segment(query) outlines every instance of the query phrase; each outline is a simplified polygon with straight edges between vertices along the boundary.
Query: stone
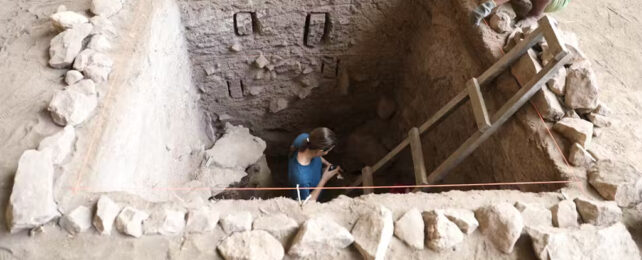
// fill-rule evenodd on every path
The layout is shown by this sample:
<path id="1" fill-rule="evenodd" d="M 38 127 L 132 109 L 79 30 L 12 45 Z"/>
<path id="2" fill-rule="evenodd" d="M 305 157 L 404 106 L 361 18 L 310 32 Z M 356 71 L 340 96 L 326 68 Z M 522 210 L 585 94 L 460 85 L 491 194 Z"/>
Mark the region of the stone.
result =
<path id="1" fill-rule="evenodd" d="M 599 89 L 597 83 L 597 79 L 594 72 L 589 67 L 588 62 L 581 62 L 583 63 L 573 64 L 568 70 L 567 75 L 565 95 L 565 103 L 567 107 L 574 109 L 587 109 L 592 110 L 596 108 L 598 104 L 598 93 Z"/>
<path id="2" fill-rule="evenodd" d="M 598 115 L 606 116 L 610 115 L 610 109 L 603 103 L 599 103 L 595 110 L 592 112 Z"/>
<path id="3" fill-rule="evenodd" d="M 269 111 L 272 113 L 277 113 L 287 108 L 288 106 L 288 101 L 284 98 L 276 98 L 278 99 L 273 99 L 270 103 L 269 107 Z"/>
<path id="4" fill-rule="evenodd" d="M 583 147 L 589 147 L 592 138 L 593 130 L 593 124 L 589 122 L 579 118 L 575 118 L 565 117 L 556 123 L 553 127 L 553 129 L 561 134 L 572 142 L 579 143 Z"/>
<path id="5" fill-rule="evenodd" d="M 639 250 L 631 235 L 622 223 L 618 223 L 607 227 L 599 227 L 588 225 L 584 225 L 579 229 L 566 229 L 538 227 L 539 228 L 528 228 L 527 231 L 532 241 L 533 248 L 537 257 L 544 260 L 585 259 L 610 259 L 627 260 L 640 259 L 640 255 Z"/>
<path id="6" fill-rule="evenodd" d="M 377 115 L 378 115 L 380 119 L 384 119 L 384 120 L 388 119 L 395 113 L 396 109 L 396 105 L 395 101 L 388 97 L 384 96 L 382 96 L 379 100 L 378 104 L 377 105 Z"/>
<path id="7" fill-rule="evenodd" d="M 108 56 L 104 54 L 94 50 L 90 49 L 84 49 L 78 56 L 75 61 L 73 65 L 74 69 L 78 70 L 83 72 L 86 77 L 92 80 L 97 83 L 101 83 L 108 80 L 109 75 L 112 69 L 113 63 L 112 59 Z"/>
<path id="8" fill-rule="evenodd" d="M 189 211 L 187 215 L 187 220 L 185 230 L 186 233 L 204 233 L 214 231 L 219 220 L 219 214 L 215 212 L 211 209 L 207 207 L 203 208 L 195 209 Z"/>
<path id="9" fill-rule="evenodd" d="M 351 232 L 354 239 L 355 246 L 364 258 L 370 260 L 374 259 L 381 260 L 385 259 L 385 256 L 390 242 L 392 238 L 394 229 L 392 216 L 392 212 L 383 206 L 379 206 L 374 211 L 362 215 L 357 221 Z"/>
<path id="10" fill-rule="evenodd" d="M 512 25 L 512 20 L 508 13 L 502 12 L 497 12 L 491 16 L 489 24 L 492 29 L 498 33 L 504 33 L 510 31 L 512 28 L 511 23 Z"/>
<path id="11" fill-rule="evenodd" d="M 552 214 L 550 210 L 541 206 L 533 204 L 528 204 L 520 202 L 516 202 L 514 206 L 521 214 L 523 219 L 524 225 L 528 227 L 545 226 L 552 226 Z"/>
<path id="12" fill-rule="evenodd" d="M 518 18 L 523 18 L 527 17 L 531 10 L 533 6 L 532 7 L 532 2 L 529 0 L 512 0 L 510 2 Z"/>
<path id="13" fill-rule="evenodd" d="M 67 7 L 64 5 L 59 5 L 56 10 L 56 13 L 67 11 Z"/>
<path id="14" fill-rule="evenodd" d="M 124 234 L 132 236 L 137 238 L 143 235 L 143 221 L 147 219 L 149 216 L 146 212 L 127 206 L 119 214 L 116 219 L 115 225 L 117 230 Z"/>
<path id="15" fill-rule="evenodd" d="M 243 50 L 242 45 L 239 43 L 237 42 L 233 44 L 230 48 L 233 52 L 239 52 Z"/>
<path id="16" fill-rule="evenodd" d="M 113 225 L 116 218 L 121 210 L 121 207 L 108 197 L 104 195 L 101 195 L 97 203 L 96 209 L 96 213 L 93 219 L 93 224 L 97 231 L 102 235 L 110 235 L 112 230 Z"/>
<path id="17" fill-rule="evenodd" d="M 111 50 L 112 47 L 110 42 L 106 36 L 101 34 L 97 34 L 93 36 L 92 36 L 87 46 L 88 49 L 91 49 L 98 52 L 105 52 Z"/>
<path id="18" fill-rule="evenodd" d="M 62 31 L 68 29 L 70 29 L 77 25 L 84 24 L 89 22 L 88 18 L 78 13 L 71 11 L 63 11 L 61 12 L 57 12 L 49 17 L 56 28 Z"/>
<path id="19" fill-rule="evenodd" d="M 441 210 L 435 210 L 433 211 L 425 212 L 422 214 L 425 225 L 426 233 L 426 244 L 429 248 L 438 252 L 444 251 L 452 248 L 464 240 L 464 235 L 457 225 L 448 219 Z"/>
<path id="20" fill-rule="evenodd" d="M 84 77 L 80 71 L 74 70 L 70 70 L 66 73 L 65 77 L 65 81 L 67 84 L 68 85 L 72 85 L 79 81 L 83 79 Z"/>
<path id="21" fill-rule="evenodd" d="M 395 222 L 394 229 L 394 235 L 407 244 L 412 247 L 419 250 L 424 250 L 424 239 L 425 235 L 424 230 L 424 222 L 420 211 L 414 208 L 405 213 L 402 217 Z"/>
<path id="22" fill-rule="evenodd" d="M 523 219 L 520 213 L 513 205 L 506 203 L 501 203 L 496 205 L 486 206 L 476 210 L 475 215 L 480 224 L 480 230 L 491 242 L 499 251 L 507 254 L 512 252 L 515 244 L 522 232 L 524 225 Z"/>
<path id="23" fill-rule="evenodd" d="M 92 217 L 92 213 L 90 209 L 84 206 L 79 206 L 68 214 L 63 216 L 59 221 L 59 225 L 69 233 L 73 235 L 78 233 L 87 231 L 91 226 Z"/>
<path id="24" fill-rule="evenodd" d="M 590 113 L 586 115 L 586 117 L 589 121 L 593 123 L 595 127 L 610 127 L 612 124 L 612 122 L 606 117 L 602 115 L 595 113 Z"/>
<path id="25" fill-rule="evenodd" d="M 516 28 L 511 31 L 511 32 L 507 38 L 506 42 L 503 48 L 505 52 L 507 52 L 511 50 L 515 45 L 524 39 L 524 37 L 523 30 L 520 28 Z"/>
<path id="26" fill-rule="evenodd" d="M 313 218 L 315 219 L 310 219 L 303 223 L 293 240 L 292 245 L 287 253 L 293 257 L 308 258 L 319 258 L 324 255 L 333 254 L 336 250 L 345 248 L 352 244 L 354 240 L 353 236 L 342 226 L 327 218 Z"/>
<path id="27" fill-rule="evenodd" d="M 463 233 L 467 234 L 471 234 L 478 228 L 479 224 L 475 216 L 473 211 L 465 209 L 445 209 L 443 212 L 446 217 L 451 221 L 457 225 Z"/>
<path id="28" fill-rule="evenodd" d="M 110 37 L 114 37 L 116 34 L 116 30 L 113 24 L 110 20 L 105 17 L 100 15 L 96 15 L 89 20 L 92 25 L 93 25 L 93 29 L 91 33 L 93 35 L 98 35 L 98 34 Z"/>
<path id="29" fill-rule="evenodd" d="M 564 96 L 565 94 L 567 71 L 565 67 L 561 67 L 556 73 L 547 83 L 549 90 L 558 96 Z"/>
<path id="30" fill-rule="evenodd" d="M 173 236 L 178 235 L 182 233 L 185 227 L 186 223 L 185 218 L 186 213 L 183 209 L 165 208 L 160 208 L 153 211 L 150 217 L 145 220 L 143 224 L 144 234 L 159 234 L 169 236 Z"/>
<path id="31" fill-rule="evenodd" d="M 257 67 L 262 69 L 266 67 L 269 63 L 269 62 L 265 56 L 261 53 L 259 57 L 255 60 L 255 64 Z"/>
<path id="32" fill-rule="evenodd" d="M 123 0 L 92 0 L 91 3 L 90 10 L 93 14 L 103 16 L 107 18 L 108 18 L 114 15 L 120 11 L 123 7 Z"/>
<path id="33" fill-rule="evenodd" d="M 27 150 L 21 156 L 18 163 L 18 167 L 14 179 L 13 186 L 6 211 L 5 220 L 10 233 L 14 233 L 20 230 L 34 228 L 44 224 L 59 216 L 56 203 L 54 200 L 53 191 L 54 169 L 50 153 L 33 150 Z"/>
<path id="34" fill-rule="evenodd" d="M 615 202 L 602 202 L 589 200 L 581 198 L 576 198 L 574 201 L 580 216 L 584 223 L 586 223 L 598 226 L 607 226 L 620 221 L 622 216 L 622 212 Z"/>
<path id="35" fill-rule="evenodd" d="M 511 70 L 512 74 L 516 77 L 520 84 L 524 85 L 539 72 L 542 68 L 537 59 L 535 52 L 531 49 L 529 49 L 526 54 L 522 56 L 511 66 Z"/>
<path id="36" fill-rule="evenodd" d="M 43 139 L 40 143 L 38 147 L 38 151 L 45 152 L 49 152 L 51 155 L 53 164 L 60 165 L 64 160 L 71 152 L 73 148 L 75 142 L 76 136 L 75 130 L 73 126 L 66 126 L 63 130 L 56 133 Z"/>
<path id="37" fill-rule="evenodd" d="M 63 126 L 69 125 L 74 126 L 84 122 L 94 110 L 97 105 L 97 97 L 94 95 L 89 96 L 71 89 L 66 89 L 61 91 L 56 91 L 48 107 L 53 120 L 57 124 Z"/>
<path id="38" fill-rule="evenodd" d="M 75 91 L 88 96 L 96 96 L 97 94 L 96 90 L 96 86 L 93 80 L 89 79 L 83 79 L 67 87 L 66 89 L 69 90 Z"/>
<path id="39" fill-rule="evenodd" d="M 571 147 L 569 152 L 569 156 L 568 160 L 573 166 L 580 167 L 588 168 L 591 164 L 595 162 L 595 160 L 591 154 L 586 150 L 578 143 L 574 143 Z"/>
<path id="40" fill-rule="evenodd" d="M 598 162 L 595 166 L 588 171 L 588 180 L 591 185 L 604 199 L 615 201 L 621 207 L 630 207 L 642 202 L 642 172 L 638 171 L 633 165 L 622 161 L 603 160 Z"/>
<path id="41" fill-rule="evenodd" d="M 280 213 L 278 214 L 263 216 L 258 218 L 254 220 L 253 225 L 253 230 L 263 230 L 269 233 L 282 243 L 282 245 L 286 246 L 296 233 L 299 227 L 297 222 L 291 218 L 284 214 Z"/>
<path id="42" fill-rule="evenodd" d="M 253 216 L 248 212 L 241 212 L 237 213 L 234 213 L 226 216 L 220 219 L 220 224 L 223 230 L 228 234 L 235 232 L 240 232 L 247 231 L 251 230 L 252 226 Z"/>
<path id="43" fill-rule="evenodd" d="M 269 232 L 259 230 L 235 233 L 223 240 L 217 248 L 225 260 L 251 260 L 255 259 L 278 260 L 283 259 L 284 255 L 284 249 L 280 242 L 268 233 Z"/>
<path id="44" fill-rule="evenodd" d="M 233 169 L 241 171 L 245 171 L 249 166 L 254 164 L 262 157 L 266 147 L 266 143 L 258 137 L 251 135 L 248 128 L 241 126 L 235 126 L 227 122 L 225 129 L 225 133 L 221 138 L 217 140 L 213 147 L 205 152 L 206 160 L 206 166 L 216 166 L 224 168 Z"/>
<path id="45" fill-rule="evenodd" d="M 563 200 L 551 208 L 552 217 L 553 225 L 560 228 L 574 228 L 579 227 L 578 219 L 579 217 L 576 207 L 575 203 L 571 200 Z"/>
<path id="46" fill-rule="evenodd" d="M 549 90 L 547 86 L 542 86 L 541 90 L 536 93 L 532 99 L 533 103 L 538 109 L 544 119 L 553 122 L 557 121 L 564 117 L 565 113 L 561 105 L 556 96 L 553 92 Z"/>
<path id="47" fill-rule="evenodd" d="M 83 40 L 91 33 L 93 26 L 89 23 L 85 23 L 83 24 L 77 25 L 60 33 L 50 40 L 50 44 L 49 53 L 50 57 L 49 64 L 52 68 L 60 69 L 69 67 L 80 52 L 83 46 Z"/>

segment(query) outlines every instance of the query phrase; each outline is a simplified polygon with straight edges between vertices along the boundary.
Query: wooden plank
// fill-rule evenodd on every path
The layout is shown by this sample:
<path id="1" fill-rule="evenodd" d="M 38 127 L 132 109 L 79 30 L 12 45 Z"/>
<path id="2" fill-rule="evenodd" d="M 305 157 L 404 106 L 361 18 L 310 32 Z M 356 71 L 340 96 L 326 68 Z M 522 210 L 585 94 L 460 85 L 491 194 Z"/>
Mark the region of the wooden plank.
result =
<path id="1" fill-rule="evenodd" d="M 415 176 L 416 184 L 427 184 L 427 175 L 426 171 L 425 164 L 421 142 L 419 131 L 419 128 L 413 127 L 409 132 L 410 145 L 412 157 Z"/>
<path id="2" fill-rule="evenodd" d="M 428 120 L 422 124 L 419 128 L 420 135 L 424 133 L 429 129 L 436 123 L 445 117 L 453 111 L 460 105 L 467 100 L 468 94 L 465 89 L 458 94 L 439 110 Z"/>
<path id="3" fill-rule="evenodd" d="M 370 186 L 374 186 L 372 173 L 373 173 L 371 168 L 368 166 L 367 166 L 362 169 L 362 174 L 363 186 L 366 187 Z M 367 188 L 365 189 L 364 190 L 364 194 L 369 194 L 373 193 L 373 189 L 371 188 Z"/>
<path id="4" fill-rule="evenodd" d="M 478 83 L 476 78 L 473 78 L 467 82 L 468 87 L 467 88 L 468 93 L 470 97 L 472 107 L 474 115 L 479 131 L 484 132 L 491 126 L 486 105 Z"/>
<path id="5" fill-rule="evenodd" d="M 492 122 L 492 126 L 484 132 L 477 131 L 470 137 L 436 169 L 428 176 L 428 183 L 433 184 L 443 179 L 447 173 L 459 164 L 495 132 L 543 86 L 566 61 L 571 55 L 566 55 L 559 61 L 550 63 L 522 88 L 505 104 L 501 108 L 493 117 Z"/>
<path id="6" fill-rule="evenodd" d="M 544 36 L 549 47 L 549 51 L 553 53 L 558 53 L 554 58 L 555 60 L 559 60 L 563 57 L 562 53 L 568 53 L 566 46 L 562 37 L 560 37 L 560 34 L 557 28 L 553 23 L 550 17 L 544 16 L 538 21 L 540 29 L 542 28 Z"/>

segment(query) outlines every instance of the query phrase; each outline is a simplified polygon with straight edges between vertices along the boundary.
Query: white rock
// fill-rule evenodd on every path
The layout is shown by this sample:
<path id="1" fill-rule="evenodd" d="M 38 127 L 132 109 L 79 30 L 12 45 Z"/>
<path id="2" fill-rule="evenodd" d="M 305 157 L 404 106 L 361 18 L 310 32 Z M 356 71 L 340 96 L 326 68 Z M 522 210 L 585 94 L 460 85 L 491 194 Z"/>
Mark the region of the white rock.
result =
<path id="1" fill-rule="evenodd" d="M 492 29 L 499 33 L 509 32 L 512 28 L 511 26 L 512 20 L 508 13 L 502 12 L 498 12 L 494 14 L 493 14 L 490 19 L 490 24 L 489 24 Z"/>
<path id="2" fill-rule="evenodd" d="M 547 83 L 547 85 L 551 92 L 558 96 L 564 96 L 565 92 L 566 85 L 567 71 L 565 67 L 561 67 L 556 73 Z"/>
<path id="3" fill-rule="evenodd" d="M 511 71 L 513 75 L 515 75 L 521 84 L 525 84 L 539 72 L 542 68 L 537 59 L 535 52 L 531 49 L 529 49 L 526 54 L 520 57 L 511 67 Z"/>
<path id="4" fill-rule="evenodd" d="M 574 143 L 571 147 L 569 153 L 569 162 L 573 165 L 579 167 L 589 167 L 593 162 L 594 164 L 595 160 L 591 154 L 583 148 L 580 144 L 576 143 Z"/>
<path id="5" fill-rule="evenodd" d="M 219 138 L 211 149 L 206 151 L 206 166 L 215 166 L 243 171 L 248 167 L 258 161 L 263 155 L 263 153 L 266 148 L 266 143 L 258 137 L 251 135 L 248 128 L 241 126 L 234 126 L 228 123 L 227 122 L 225 133 L 220 139 Z"/>
<path id="6" fill-rule="evenodd" d="M 479 224 L 475 216 L 473 211 L 465 209 L 445 209 L 443 212 L 446 217 L 451 221 L 457 225 L 463 233 L 467 234 L 471 234 L 478 228 Z"/>
<path id="7" fill-rule="evenodd" d="M 568 69 L 565 94 L 565 103 L 567 107 L 574 109 L 587 109 L 592 110 L 596 108 L 598 104 L 598 86 L 596 77 L 594 73 L 589 67 L 588 62 L 582 62 L 584 63 L 575 64 Z"/>
<path id="8" fill-rule="evenodd" d="M 610 127 L 612 124 L 612 122 L 606 117 L 602 115 L 595 113 L 590 113 L 585 117 L 597 127 Z"/>
<path id="9" fill-rule="evenodd" d="M 187 220 L 185 231 L 188 233 L 202 233 L 209 232 L 213 231 L 218 223 L 219 219 L 219 214 L 215 212 L 211 209 L 207 207 L 203 208 L 196 209 L 188 211 Z"/>
<path id="10" fill-rule="evenodd" d="M 50 55 L 49 65 L 54 68 L 59 69 L 69 67 L 80 52 L 83 46 L 83 40 L 91 33 L 93 26 L 89 23 L 86 23 L 77 25 L 60 33 L 50 40 L 49 56 Z"/>
<path id="11" fill-rule="evenodd" d="M 579 227 L 578 219 L 579 217 L 576 207 L 575 203 L 571 200 L 563 200 L 551 208 L 552 217 L 553 225 L 560 228 L 572 228 Z"/>
<path id="12" fill-rule="evenodd" d="M 622 216 L 622 212 L 615 202 L 601 202 L 588 200 L 581 198 L 576 198 L 574 201 L 580 216 L 584 223 L 592 224 L 598 226 L 607 226 L 620 221 Z"/>
<path id="13" fill-rule="evenodd" d="M 260 217 L 254 220 L 253 225 L 253 230 L 263 230 L 268 232 L 278 240 L 284 245 L 287 245 L 288 243 L 293 237 L 298 229 L 298 223 L 286 215 L 281 213 L 279 214 L 269 215 Z"/>
<path id="14" fill-rule="evenodd" d="M 576 118 L 565 117 L 559 121 L 554 125 L 553 129 L 561 134 L 568 139 L 573 142 L 578 143 L 583 147 L 589 147 L 592 139 L 593 131 L 593 124 L 589 122 L 582 119 Z"/>
<path id="15" fill-rule="evenodd" d="M 91 33 L 92 35 L 96 35 L 98 34 L 113 37 L 116 35 L 116 30 L 113 24 L 110 20 L 103 16 L 98 15 L 91 18 L 90 17 L 90 22 L 94 27 L 92 32 Z"/>
<path id="16" fill-rule="evenodd" d="M 107 37 L 101 34 L 97 34 L 93 36 L 92 37 L 87 46 L 88 49 L 90 49 L 94 50 L 98 52 L 105 52 L 111 50 L 112 47 L 110 42 L 107 38 Z"/>
<path id="17" fill-rule="evenodd" d="M 183 209 L 163 208 L 158 208 L 153 211 L 150 217 L 143 222 L 143 228 L 145 234 L 159 234 L 169 236 L 173 236 L 178 235 L 182 233 L 185 227 L 186 223 L 185 218 L 186 213 Z"/>
<path id="18" fill-rule="evenodd" d="M 86 120 L 96 107 L 97 105 L 97 97 L 94 95 L 89 96 L 74 90 L 68 89 L 61 91 L 56 91 L 49 105 L 48 109 L 51 113 L 52 118 L 55 123 L 62 126 L 70 125 L 74 126 L 79 124 Z"/>
<path id="19" fill-rule="evenodd" d="M 544 119 L 553 122 L 557 121 L 564 117 L 565 113 L 562 107 L 555 94 L 549 90 L 547 86 L 543 86 L 540 91 L 535 94 L 532 100 L 534 104 Z"/>
<path id="20" fill-rule="evenodd" d="M 373 212 L 367 213 L 359 218 L 352 230 L 352 235 L 354 239 L 355 246 L 362 255 L 364 259 L 372 259 L 383 260 L 385 257 L 387 249 L 393 235 L 394 228 L 393 224 L 392 213 L 387 208 L 380 206 Z"/>
<path id="21" fill-rule="evenodd" d="M 11 233 L 14 233 L 23 229 L 35 228 L 46 223 L 60 215 L 57 209 L 53 194 L 53 187 L 54 169 L 50 153 L 33 150 L 27 150 L 22 155 L 18 163 L 18 167 L 14 178 L 13 187 L 8 203 L 5 220 Z"/>
<path id="22" fill-rule="evenodd" d="M 515 207 L 521 213 L 525 226 L 531 227 L 542 226 L 552 226 L 552 214 L 550 210 L 541 206 L 533 204 L 528 204 L 520 202 L 515 203 Z"/>
<path id="23" fill-rule="evenodd" d="M 278 260 L 283 259 L 284 255 L 284 249 L 280 242 L 268 233 L 269 232 L 259 230 L 234 233 L 230 236 L 221 242 L 221 243 L 217 248 L 225 260 L 251 260 L 255 259 Z"/>
<path id="24" fill-rule="evenodd" d="M 80 206 L 75 209 L 68 214 L 62 217 L 59 222 L 59 225 L 72 235 L 82 232 L 87 231 L 91 226 L 92 213 L 90 209 L 84 206 Z"/>
<path id="25" fill-rule="evenodd" d="M 78 92 L 88 96 L 93 96 L 97 95 L 96 88 L 96 86 L 93 80 L 89 79 L 83 79 L 67 87 L 66 89 Z"/>
<path id="26" fill-rule="evenodd" d="M 265 56 L 261 53 L 259 57 L 255 60 L 255 65 L 259 68 L 265 68 L 269 63 L 269 62 Z"/>
<path id="27" fill-rule="evenodd" d="M 101 83 L 108 80 L 109 75 L 112 69 L 113 63 L 112 59 L 106 55 L 91 49 L 84 49 L 78 56 L 75 61 L 73 65 L 74 69 L 78 70 L 83 72 L 86 77 L 92 80 L 97 83 Z"/>
<path id="28" fill-rule="evenodd" d="M 68 155 L 69 155 L 73 148 L 75 141 L 76 136 L 74 126 L 67 126 L 62 130 L 55 134 L 45 138 L 41 141 L 38 147 L 39 151 L 51 153 L 52 157 L 52 162 L 57 165 L 61 164 Z"/>
<path id="29" fill-rule="evenodd" d="M 424 250 L 424 240 L 425 236 L 424 231 L 424 222 L 420 211 L 414 208 L 405 213 L 402 217 L 395 222 L 394 231 L 395 236 L 396 236 L 410 246 L 416 249 L 420 250 Z"/>
<path id="30" fill-rule="evenodd" d="M 599 103 L 597 107 L 593 112 L 596 114 L 604 116 L 606 116 L 610 115 L 610 109 L 603 103 Z"/>
<path id="31" fill-rule="evenodd" d="M 112 230 L 113 225 L 116 218 L 121 209 L 121 207 L 108 197 L 104 195 L 101 195 L 97 203 L 96 213 L 93 219 L 93 224 L 96 229 L 100 234 L 105 235 L 110 235 Z"/>
<path id="32" fill-rule="evenodd" d="M 251 230 L 252 226 L 253 216 L 248 212 L 240 212 L 236 213 L 230 214 L 220 219 L 220 224 L 223 230 L 228 234 L 235 232 L 240 232 L 247 231 Z"/>
<path id="33" fill-rule="evenodd" d="M 287 99 L 283 98 L 277 98 L 275 99 L 274 99 L 270 102 L 269 109 L 271 113 L 277 113 L 287 108 L 288 107 L 288 103 Z"/>
<path id="34" fill-rule="evenodd" d="M 123 8 L 123 1 L 121 0 L 92 0 L 90 8 L 91 12 L 97 15 L 100 15 L 105 17 L 108 18 L 117 13 Z"/>
<path id="35" fill-rule="evenodd" d="M 354 239 L 350 233 L 345 228 L 334 222 L 326 218 L 317 218 L 308 220 L 302 225 L 294 239 L 288 253 L 294 257 L 309 258 L 319 258 L 321 256 L 335 253 L 337 249 L 342 249 L 347 247 L 353 243 Z"/>
<path id="36" fill-rule="evenodd" d="M 236 42 L 230 47 L 230 51 L 231 50 L 235 52 L 239 52 L 244 49 L 243 48 L 241 44 L 237 42 Z"/>
<path id="37" fill-rule="evenodd" d="M 603 198 L 607 200 L 612 200 L 622 207 L 630 207 L 635 205 L 642 201 L 642 172 L 638 171 L 635 167 L 628 163 L 620 161 L 603 160 L 598 162 L 596 166 L 589 170 L 588 175 L 588 181 Z"/>
<path id="38" fill-rule="evenodd" d="M 143 232 L 143 228 L 142 224 L 149 216 L 148 214 L 140 210 L 127 206 L 120 213 L 117 217 L 115 223 L 117 228 L 120 232 L 134 237 L 138 237 L 142 236 Z"/>
<path id="39" fill-rule="evenodd" d="M 57 8 L 56 13 L 67 11 L 67 9 L 65 5 L 59 5 Z"/>
<path id="40" fill-rule="evenodd" d="M 85 16 L 72 11 L 61 11 L 63 12 L 58 12 L 54 14 L 50 17 L 54 26 L 61 30 L 69 29 L 81 24 L 87 23 L 90 21 Z"/>
<path id="41" fill-rule="evenodd" d="M 441 210 L 433 210 L 435 211 L 424 212 L 422 215 L 424 220 L 426 232 L 426 245 L 433 250 L 440 252 L 453 248 L 456 245 L 463 241 L 464 235 L 456 224 L 451 221 L 445 216 Z"/>
<path id="42" fill-rule="evenodd" d="M 65 82 L 69 85 L 72 85 L 79 81 L 83 79 L 84 77 L 81 72 L 80 72 L 76 70 L 69 70 L 66 74 L 65 78 Z"/>
<path id="43" fill-rule="evenodd" d="M 508 254 L 512 252 L 515 244 L 521 234 L 524 225 L 522 217 L 519 211 L 514 206 L 507 203 L 499 203 L 501 204 L 483 207 L 475 211 L 475 215 L 480 224 L 480 230 L 495 246 L 500 251 Z"/>

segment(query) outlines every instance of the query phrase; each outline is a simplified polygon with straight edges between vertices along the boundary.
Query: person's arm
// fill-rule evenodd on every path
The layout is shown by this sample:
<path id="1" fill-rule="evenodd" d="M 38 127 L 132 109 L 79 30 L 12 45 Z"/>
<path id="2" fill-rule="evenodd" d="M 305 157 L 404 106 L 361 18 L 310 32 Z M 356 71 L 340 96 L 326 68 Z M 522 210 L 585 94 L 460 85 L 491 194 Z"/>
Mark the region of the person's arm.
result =
<path id="1" fill-rule="evenodd" d="M 542 16 L 544 11 L 546 8 L 551 2 L 551 0 L 532 0 L 533 7 L 532 8 L 529 14 L 529 16 L 538 19 Z"/>
<path id="2" fill-rule="evenodd" d="M 339 173 L 341 167 L 337 167 L 337 168 L 329 172 L 329 168 L 326 169 L 321 178 L 318 184 L 316 189 L 312 191 L 310 200 L 315 201 L 317 200 L 322 190 L 322 189 L 319 188 L 323 188 L 328 181 L 337 174 Z"/>
<path id="3" fill-rule="evenodd" d="M 328 166 L 328 167 L 332 165 L 332 164 L 328 162 L 325 158 L 321 156 L 320 158 L 321 158 L 323 165 Z"/>

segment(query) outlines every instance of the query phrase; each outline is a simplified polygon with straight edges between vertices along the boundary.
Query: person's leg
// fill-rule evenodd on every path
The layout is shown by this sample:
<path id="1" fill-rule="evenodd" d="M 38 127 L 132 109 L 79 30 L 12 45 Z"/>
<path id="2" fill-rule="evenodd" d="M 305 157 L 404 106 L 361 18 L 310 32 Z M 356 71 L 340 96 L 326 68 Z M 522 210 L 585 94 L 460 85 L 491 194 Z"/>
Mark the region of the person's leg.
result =
<path id="1" fill-rule="evenodd" d="M 538 19 L 543 15 L 544 11 L 549 4 L 550 4 L 552 0 L 531 0 L 533 5 L 533 7 L 530 12 L 529 15 L 530 17 L 534 17 Z"/>

